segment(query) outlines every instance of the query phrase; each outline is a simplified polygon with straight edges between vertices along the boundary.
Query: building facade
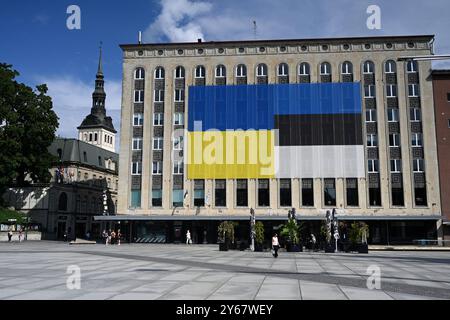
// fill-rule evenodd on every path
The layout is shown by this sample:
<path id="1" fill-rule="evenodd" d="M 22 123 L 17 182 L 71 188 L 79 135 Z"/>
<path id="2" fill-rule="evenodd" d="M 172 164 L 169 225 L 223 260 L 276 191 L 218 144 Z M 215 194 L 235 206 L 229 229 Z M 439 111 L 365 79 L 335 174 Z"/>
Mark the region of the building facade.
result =
<path id="1" fill-rule="evenodd" d="M 450 197 L 448 196 L 450 193 L 450 70 L 433 70 L 432 75 L 434 93 L 436 125 L 436 132 L 438 152 L 439 169 L 440 179 L 441 205 L 443 217 L 443 235 L 445 240 L 450 240 Z"/>
<path id="2" fill-rule="evenodd" d="M 137 222 L 132 238 L 137 240 L 156 236 L 171 241 L 181 241 L 187 228 L 193 229 L 198 242 L 215 240 L 217 223 L 223 220 L 242 221 L 242 236 L 246 238 L 251 207 L 255 210 L 257 220 L 264 220 L 270 228 L 287 219 L 288 211 L 295 207 L 299 219 L 309 221 L 315 229 L 328 210 L 336 209 L 340 220 L 352 221 L 357 220 L 367 221 L 371 229 L 370 243 L 409 243 L 416 239 L 436 239 L 437 222 L 441 215 L 432 83 L 428 80 L 431 66 L 429 62 L 401 61 L 401 57 L 415 55 L 431 55 L 434 36 L 408 36 L 401 37 L 341 38 L 328 39 L 212 42 L 123 45 L 123 86 L 118 214 L 120 219 Z M 228 121 L 222 130 L 240 135 L 237 129 L 248 129 L 262 109 L 251 109 L 253 105 L 266 105 L 276 111 L 263 130 L 272 132 L 276 172 L 289 168 L 284 174 L 257 175 L 248 167 L 237 168 L 232 175 L 199 174 L 211 167 L 194 167 L 190 161 L 196 152 L 203 152 L 207 145 L 200 149 L 192 149 L 197 120 L 203 119 L 205 124 L 212 113 L 216 126 L 224 118 L 234 118 L 233 126 Z M 320 144 L 338 146 L 357 145 L 348 153 L 343 149 L 329 153 L 321 151 L 306 164 L 304 158 Z M 326 160 L 329 154 L 338 156 L 347 171 L 327 170 L 333 162 L 320 161 L 320 169 L 314 162 L 318 159 Z M 347 135 L 352 142 L 338 142 L 335 132 L 326 131 L 337 126 L 348 128 L 337 135 Z M 301 153 L 283 155 L 282 147 L 290 145 L 305 147 Z M 349 101 L 357 121 L 340 118 Z M 341 122 L 325 126 L 328 106 Z M 320 121 L 314 123 L 316 114 L 300 119 L 302 114 L 312 114 L 318 100 L 321 104 Z M 220 99 L 225 99 L 232 111 L 219 114 Z M 282 118 L 291 112 L 282 109 L 283 102 L 289 109 L 296 105 L 295 118 Z M 258 95 L 265 90 L 268 98 L 261 104 Z M 309 103 L 301 97 L 303 90 L 309 93 Z M 213 171 L 230 172 L 228 167 Z M 312 141 L 302 143 L 307 134 Z M 314 131 L 318 122 L 321 132 Z M 345 94 L 351 94 L 350 100 L 345 100 Z M 305 102 L 310 108 L 305 113 Z M 243 111 L 242 103 L 249 107 Z"/>
<path id="3" fill-rule="evenodd" d="M 91 239 L 100 239 L 103 229 L 110 228 L 109 224 L 94 221 L 94 216 L 105 215 L 116 215 L 118 184 L 118 154 L 114 152 L 116 132 L 112 123 L 112 119 L 106 115 L 104 81 L 101 58 L 101 53 L 97 72 L 91 112 L 84 120 L 79 129 L 80 140 L 72 139 L 57 138 L 49 148 L 49 152 L 57 159 L 50 169 L 52 177 L 50 184 L 33 184 L 27 187 L 11 187 L 4 196 L 6 203 L 17 210 L 27 214 L 33 224 L 40 225 L 43 239 L 62 240 L 65 233 L 69 239 L 84 238 L 89 234 Z"/>

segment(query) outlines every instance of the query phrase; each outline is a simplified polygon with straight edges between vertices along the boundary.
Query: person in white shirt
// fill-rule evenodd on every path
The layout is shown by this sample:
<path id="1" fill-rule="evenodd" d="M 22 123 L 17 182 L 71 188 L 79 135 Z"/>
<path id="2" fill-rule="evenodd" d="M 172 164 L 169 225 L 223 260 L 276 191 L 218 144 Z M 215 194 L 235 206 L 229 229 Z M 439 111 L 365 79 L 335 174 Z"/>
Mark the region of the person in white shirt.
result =
<path id="1" fill-rule="evenodd" d="M 273 255 L 276 259 L 278 257 L 279 243 L 277 234 L 275 234 L 272 239 L 272 245 Z"/>
<path id="2" fill-rule="evenodd" d="M 191 235 L 190 231 L 188 229 L 186 236 L 186 244 L 192 244 Z"/>

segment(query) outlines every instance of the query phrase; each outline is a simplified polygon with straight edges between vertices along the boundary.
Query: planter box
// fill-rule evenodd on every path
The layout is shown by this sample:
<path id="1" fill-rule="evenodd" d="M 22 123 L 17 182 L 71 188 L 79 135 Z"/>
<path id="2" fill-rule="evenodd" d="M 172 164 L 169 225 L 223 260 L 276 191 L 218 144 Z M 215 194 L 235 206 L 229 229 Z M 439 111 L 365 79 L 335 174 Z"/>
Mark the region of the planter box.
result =
<path id="1" fill-rule="evenodd" d="M 219 243 L 219 251 L 227 251 L 229 250 L 228 245 L 227 243 Z"/>
<path id="2" fill-rule="evenodd" d="M 302 246 L 296 245 L 291 245 L 289 246 L 287 251 L 290 252 L 303 252 L 302 248 L 303 250 Z"/>
<path id="3" fill-rule="evenodd" d="M 330 245 L 327 245 L 325 248 L 325 253 L 335 253 L 335 247 Z"/>
<path id="4" fill-rule="evenodd" d="M 255 247 L 255 252 L 263 252 L 263 245 L 260 245 L 256 244 Z"/>
<path id="5" fill-rule="evenodd" d="M 368 244 L 360 244 L 356 247 L 358 247 L 358 253 L 367 254 L 368 254 Z"/>

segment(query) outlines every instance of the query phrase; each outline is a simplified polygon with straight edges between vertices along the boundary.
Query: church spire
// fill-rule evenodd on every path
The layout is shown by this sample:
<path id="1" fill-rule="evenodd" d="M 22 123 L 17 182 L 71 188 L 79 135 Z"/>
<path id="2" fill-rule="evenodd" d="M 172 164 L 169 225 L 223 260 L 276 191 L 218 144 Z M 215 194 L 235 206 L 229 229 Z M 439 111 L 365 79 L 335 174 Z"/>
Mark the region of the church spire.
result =
<path id="1" fill-rule="evenodd" d="M 100 75 L 104 76 L 103 75 L 102 60 L 102 47 L 103 43 L 101 41 L 100 43 L 99 52 L 100 50 L 99 58 L 99 62 L 98 66 L 97 77 Z"/>

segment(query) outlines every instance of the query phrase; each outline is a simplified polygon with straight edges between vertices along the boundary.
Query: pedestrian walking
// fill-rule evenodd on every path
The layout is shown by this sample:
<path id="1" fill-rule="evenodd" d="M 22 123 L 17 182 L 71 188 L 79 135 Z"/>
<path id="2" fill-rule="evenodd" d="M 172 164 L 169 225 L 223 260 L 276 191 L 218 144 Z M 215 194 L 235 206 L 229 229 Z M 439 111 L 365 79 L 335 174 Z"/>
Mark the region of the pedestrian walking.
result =
<path id="1" fill-rule="evenodd" d="M 13 232 L 10 230 L 9 229 L 8 236 L 8 242 L 11 242 L 12 240 Z"/>
<path id="2" fill-rule="evenodd" d="M 109 230 L 107 236 L 107 245 L 110 244 L 111 244 L 112 238 L 112 234 L 111 230 Z"/>
<path id="3" fill-rule="evenodd" d="M 108 245 L 108 234 L 105 229 L 104 231 L 103 229 L 102 236 L 102 237 L 105 243 L 105 245 Z"/>
<path id="4" fill-rule="evenodd" d="M 67 242 L 68 238 L 68 234 L 67 229 L 64 233 L 63 238 L 64 236 L 64 242 Z"/>
<path id="5" fill-rule="evenodd" d="M 272 239 L 272 253 L 275 259 L 276 258 L 278 257 L 278 251 L 280 246 L 279 245 L 278 236 L 279 235 L 275 234 Z"/>
<path id="6" fill-rule="evenodd" d="M 122 230 L 118 229 L 117 236 L 117 241 L 119 247 L 121 244 L 121 231 Z"/>
<path id="7" fill-rule="evenodd" d="M 19 243 L 22 242 L 22 229 L 19 230 L 19 236 L 18 234 L 19 239 Z"/>
<path id="8" fill-rule="evenodd" d="M 116 234 L 114 230 L 111 232 L 111 245 L 114 245 L 116 240 Z"/>
<path id="9" fill-rule="evenodd" d="M 191 235 L 191 234 L 189 230 L 187 230 L 186 239 L 186 244 L 192 244 Z"/>

